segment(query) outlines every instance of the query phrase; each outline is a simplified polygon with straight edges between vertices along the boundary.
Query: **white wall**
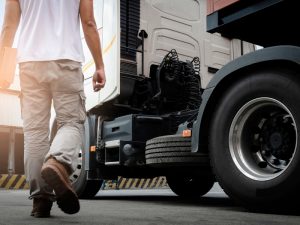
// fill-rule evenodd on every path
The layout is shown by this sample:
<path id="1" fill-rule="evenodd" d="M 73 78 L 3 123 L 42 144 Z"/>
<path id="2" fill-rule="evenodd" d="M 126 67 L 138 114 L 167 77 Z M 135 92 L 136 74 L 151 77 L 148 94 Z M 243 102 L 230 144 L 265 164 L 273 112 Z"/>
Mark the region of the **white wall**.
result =
<path id="1" fill-rule="evenodd" d="M 19 81 L 18 68 L 16 71 L 16 75 L 13 83 L 9 89 L 13 91 L 15 93 L 11 94 L 9 92 L 5 93 L 2 92 L 4 91 L 0 91 L 0 126 L 9 126 L 22 127 L 21 112 L 20 107 L 19 94 L 20 88 Z M 0 31 L 2 28 L 4 14 L 5 2 L 4 0 L 0 0 Z"/>

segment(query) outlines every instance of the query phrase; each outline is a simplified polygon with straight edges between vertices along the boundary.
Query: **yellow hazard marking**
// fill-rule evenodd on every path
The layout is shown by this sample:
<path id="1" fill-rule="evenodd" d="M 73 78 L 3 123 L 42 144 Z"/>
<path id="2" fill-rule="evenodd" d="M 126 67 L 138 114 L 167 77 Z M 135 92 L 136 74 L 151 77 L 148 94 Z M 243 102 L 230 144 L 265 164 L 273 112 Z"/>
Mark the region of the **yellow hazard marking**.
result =
<path id="1" fill-rule="evenodd" d="M 121 183 L 119 184 L 119 188 L 123 188 L 124 185 L 126 181 L 126 179 L 121 179 Z"/>
<path id="2" fill-rule="evenodd" d="M 0 188 L 11 189 L 27 189 L 29 188 L 29 184 L 25 182 L 27 181 L 26 180 L 25 175 L 15 174 L 11 175 L 5 174 L 0 174 Z"/>
<path id="3" fill-rule="evenodd" d="M 140 188 L 141 188 L 143 184 L 145 179 L 141 179 L 140 182 L 139 186 L 137 187 Z"/>
<path id="4" fill-rule="evenodd" d="M 157 177 L 150 179 L 151 178 L 145 179 L 141 178 L 127 178 L 119 177 L 118 180 L 104 180 L 104 185 L 102 189 L 106 189 L 104 190 L 111 189 L 144 189 L 161 188 L 165 188 L 168 186 L 165 177 Z"/>
<path id="5" fill-rule="evenodd" d="M 156 187 L 159 187 L 160 186 L 160 182 L 161 184 L 163 179 L 165 179 L 163 177 L 159 177 L 157 183 L 156 182 Z"/>
<path id="6" fill-rule="evenodd" d="M 7 189 L 9 189 L 10 188 L 17 177 L 19 175 L 13 175 L 9 180 L 5 187 Z"/>
<path id="7" fill-rule="evenodd" d="M 147 188 L 150 181 L 150 179 L 147 179 L 145 185 L 144 184 L 143 188 Z"/>
<path id="8" fill-rule="evenodd" d="M 29 183 L 26 183 L 24 187 L 24 189 L 29 189 Z"/>
<path id="9" fill-rule="evenodd" d="M 131 188 L 130 187 L 131 182 L 132 184 L 132 179 L 127 179 L 127 184 L 126 182 L 125 189 Z"/>
<path id="10" fill-rule="evenodd" d="M 25 176 L 21 176 L 21 177 L 17 183 L 16 184 L 14 188 L 15 189 L 19 189 L 26 179 Z"/>
<path id="11" fill-rule="evenodd" d="M 131 185 L 134 189 L 136 187 L 137 183 L 139 180 L 140 179 L 134 179 L 134 181 L 132 185 Z"/>
<path id="12" fill-rule="evenodd" d="M 148 187 L 153 188 L 155 186 L 156 178 L 154 178 L 150 184 L 150 186 Z"/>
<path id="13" fill-rule="evenodd" d="M 6 174 L 2 175 L 2 176 L 0 180 L 0 188 L 4 182 L 8 176 L 9 175 Z"/>

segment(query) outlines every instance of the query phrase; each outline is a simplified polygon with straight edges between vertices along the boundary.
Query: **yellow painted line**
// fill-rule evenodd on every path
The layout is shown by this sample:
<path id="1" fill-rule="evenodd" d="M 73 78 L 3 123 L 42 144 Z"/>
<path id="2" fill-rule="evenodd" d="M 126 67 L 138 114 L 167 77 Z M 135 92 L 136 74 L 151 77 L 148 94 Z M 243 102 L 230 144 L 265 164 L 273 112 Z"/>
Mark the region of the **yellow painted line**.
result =
<path id="1" fill-rule="evenodd" d="M 21 176 L 21 177 L 15 186 L 14 189 L 19 189 L 23 183 L 26 179 L 25 176 Z"/>
<path id="2" fill-rule="evenodd" d="M 121 182 L 120 183 L 119 188 L 123 188 L 124 184 L 125 184 L 126 180 L 125 178 L 121 178 Z"/>
<path id="3" fill-rule="evenodd" d="M 114 35 L 114 36 L 106 48 L 105 47 L 103 53 L 105 54 L 111 49 L 113 45 L 116 40 L 116 35 Z"/>
<path id="4" fill-rule="evenodd" d="M 147 179 L 146 182 L 142 188 L 147 188 L 150 181 L 150 179 Z"/>
<path id="5" fill-rule="evenodd" d="M 138 188 L 142 188 L 142 186 L 144 182 L 145 179 L 141 179 L 139 184 L 138 187 Z"/>
<path id="6" fill-rule="evenodd" d="M 104 55 L 111 49 L 113 45 L 116 40 L 116 36 L 117 37 L 115 34 L 114 36 L 108 45 L 104 48 L 103 53 Z M 94 65 L 94 61 L 92 60 L 91 59 L 88 63 L 83 66 L 83 72 L 86 72 L 90 67 Z"/>
<path id="7" fill-rule="evenodd" d="M 165 177 L 164 178 L 161 186 L 163 187 L 167 186 L 167 181 Z"/>
<path id="8" fill-rule="evenodd" d="M 29 183 L 26 183 L 24 187 L 24 189 L 29 189 Z"/>
<path id="9" fill-rule="evenodd" d="M 0 187 L 2 185 L 8 176 L 9 175 L 6 174 L 2 175 L 2 176 L 0 180 Z"/>
<path id="10" fill-rule="evenodd" d="M 134 179 L 129 178 L 131 179 L 126 179 L 127 181 L 127 185 L 126 183 L 125 189 L 131 188 L 130 187 L 131 183 L 132 185 L 132 180 Z"/>
<path id="11" fill-rule="evenodd" d="M 8 189 L 9 189 L 17 177 L 19 175 L 14 175 L 8 180 L 10 181 L 6 184 L 5 188 Z"/>
<path id="12" fill-rule="evenodd" d="M 140 180 L 138 179 L 134 179 L 134 181 L 132 185 L 133 188 L 136 188 L 137 182 Z"/>
<path id="13" fill-rule="evenodd" d="M 158 187 L 159 187 L 159 186 L 163 179 L 163 177 L 159 177 L 157 182 L 155 186 Z"/>
<path id="14" fill-rule="evenodd" d="M 149 187 L 152 188 L 154 187 L 157 180 L 157 178 L 153 178 L 153 179 Z"/>

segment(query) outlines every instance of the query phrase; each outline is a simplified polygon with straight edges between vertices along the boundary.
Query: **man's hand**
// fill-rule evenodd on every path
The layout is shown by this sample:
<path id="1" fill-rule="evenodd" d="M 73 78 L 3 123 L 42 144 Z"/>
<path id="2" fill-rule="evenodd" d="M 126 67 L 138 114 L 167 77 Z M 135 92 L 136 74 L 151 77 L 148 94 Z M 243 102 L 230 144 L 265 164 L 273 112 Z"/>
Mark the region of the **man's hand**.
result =
<path id="1" fill-rule="evenodd" d="M 97 92 L 105 86 L 106 81 L 106 77 L 104 68 L 96 70 L 93 76 L 93 88 L 95 92 Z"/>

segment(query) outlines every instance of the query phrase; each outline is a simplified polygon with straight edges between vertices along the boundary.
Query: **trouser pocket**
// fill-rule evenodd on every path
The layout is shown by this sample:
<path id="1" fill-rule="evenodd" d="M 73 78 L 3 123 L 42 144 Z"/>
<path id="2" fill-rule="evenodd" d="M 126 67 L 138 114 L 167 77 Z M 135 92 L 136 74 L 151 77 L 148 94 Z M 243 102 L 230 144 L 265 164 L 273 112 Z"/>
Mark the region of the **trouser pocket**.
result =
<path id="1" fill-rule="evenodd" d="M 79 92 L 79 93 L 81 101 L 81 106 L 79 111 L 80 117 L 80 121 L 83 122 L 85 121 L 86 117 L 86 105 L 85 107 L 86 101 L 86 97 L 84 91 L 83 91 Z"/>

